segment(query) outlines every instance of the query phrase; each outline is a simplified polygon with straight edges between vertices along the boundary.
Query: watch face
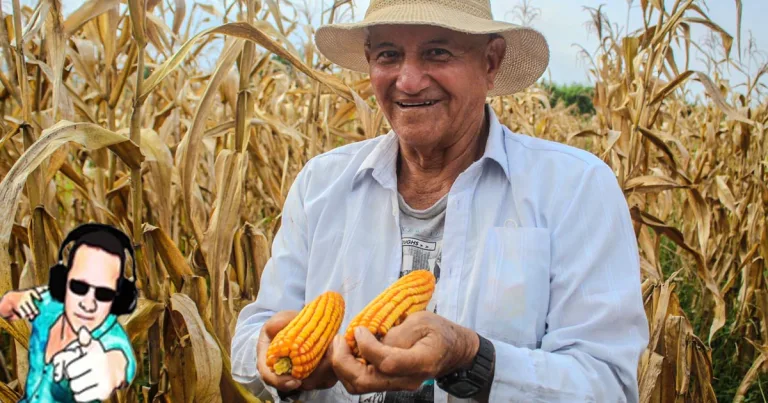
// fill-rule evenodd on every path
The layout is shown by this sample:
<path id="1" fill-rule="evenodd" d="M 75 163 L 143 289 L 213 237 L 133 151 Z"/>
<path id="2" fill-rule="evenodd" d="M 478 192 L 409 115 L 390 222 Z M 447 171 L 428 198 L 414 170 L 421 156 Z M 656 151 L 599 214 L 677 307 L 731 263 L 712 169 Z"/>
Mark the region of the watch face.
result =
<path id="1" fill-rule="evenodd" d="M 468 382 L 463 382 L 463 381 L 455 384 L 451 386 L 451 393 L 458 397 L 471 396 L 479 392 L 479 389 L 474 385 Z"/>

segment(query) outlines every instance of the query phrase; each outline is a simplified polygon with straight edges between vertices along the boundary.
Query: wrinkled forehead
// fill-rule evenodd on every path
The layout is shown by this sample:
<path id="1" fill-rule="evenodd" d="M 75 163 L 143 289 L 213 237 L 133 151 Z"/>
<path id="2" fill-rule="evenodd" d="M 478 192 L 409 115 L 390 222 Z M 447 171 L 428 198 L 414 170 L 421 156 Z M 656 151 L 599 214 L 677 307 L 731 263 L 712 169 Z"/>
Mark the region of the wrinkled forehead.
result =
<path id="1" fill-rule="evenodd" d="M 102 249 L 86 245 L 81 245 L 75 252 L 74 260 L 68 277 L 86 281 L 93 285 L 113 287 L 120 275 L 121 267 L 120 257 L 110 253 Z"/>

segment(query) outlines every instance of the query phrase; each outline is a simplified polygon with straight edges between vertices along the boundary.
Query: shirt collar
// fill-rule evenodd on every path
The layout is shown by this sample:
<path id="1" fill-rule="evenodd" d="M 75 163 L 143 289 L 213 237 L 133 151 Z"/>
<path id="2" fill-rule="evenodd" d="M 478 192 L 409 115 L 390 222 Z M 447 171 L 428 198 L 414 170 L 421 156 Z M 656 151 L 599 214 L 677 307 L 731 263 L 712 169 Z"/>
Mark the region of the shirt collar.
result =
<path id="1" fill-rule="evenodd" d="M 377 180 L 382 186 L 396 188 L 396 171 L 395 166 L 399 149 L 399 144 L 396 135 L 391 129 L 365 159 L 357 170 L 353 180 L 355 182 L 364 175 L 366 171 L 371 170 L 373 178 Z M 510 180 L 509 170 L 504 139 L 505 135 L 504 130 L 493 109 L 486 103 L 485 108 L 489 118 L 489 134 L 484 152 L 478 163 L 482 163 L 486 160 L 492 160 L 499 164 L 508 180 Z"/>

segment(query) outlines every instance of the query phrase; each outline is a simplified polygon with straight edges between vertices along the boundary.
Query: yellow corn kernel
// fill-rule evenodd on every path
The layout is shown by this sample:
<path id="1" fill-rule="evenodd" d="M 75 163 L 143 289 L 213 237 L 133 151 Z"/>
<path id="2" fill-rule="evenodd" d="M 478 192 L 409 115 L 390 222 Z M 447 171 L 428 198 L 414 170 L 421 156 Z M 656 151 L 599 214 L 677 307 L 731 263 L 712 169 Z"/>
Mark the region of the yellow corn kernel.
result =
<path id="1" fill-rule="evenodd" d="M 392 327 L 400 324 L 408 315 L 425 309 L 431 298 L 435 288 L 436 279 L 430 271 L 424 270 L 415 270 L 400 278 L 381 293 L 364 308 L 357 316 L 353 318 L 345 333 L 345 340 L 354 354 L 359 357 L 359 353 L 354 335 L 354 329 L 360 326 L 366 327 L 379 339 L 385 335 Z"/>
<path id="2" fill-rule="evenodd" d="M 267 365 L 278 375 L 289 374 L 296 379 L 304 379 L 314 371 L 340 327 L 344 317 L 345 303 L 339 292 L 329 291 L 320 295 L 302 309 L 296 317 L 289 322 L 287 326 L 280 331 L 271 342 L 267 352 Z"/>

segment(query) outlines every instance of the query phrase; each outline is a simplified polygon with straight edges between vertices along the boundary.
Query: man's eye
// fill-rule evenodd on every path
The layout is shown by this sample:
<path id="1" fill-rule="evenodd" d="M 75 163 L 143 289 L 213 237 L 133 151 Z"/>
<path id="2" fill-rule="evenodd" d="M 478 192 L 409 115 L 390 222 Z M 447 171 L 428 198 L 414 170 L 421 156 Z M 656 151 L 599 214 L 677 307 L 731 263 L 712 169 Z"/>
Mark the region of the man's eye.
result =
<path id="1" fill-rule="evenodd" d="M 445 49 L 437 48 L 433 49 L 431 49 L 427 51 L 428 56 L 432 57 L 441 58 L 445 58 L 449 56 L 450 56 L 450 52 Z"/>
<path id="2" fill-rule="evenodd" d="M 397 52 L 395 51 L 384 51 L 380 53 L 379 52 L 377 59 L 382 61 L 386 61 L 395 59 L 397 56 Z"/>

